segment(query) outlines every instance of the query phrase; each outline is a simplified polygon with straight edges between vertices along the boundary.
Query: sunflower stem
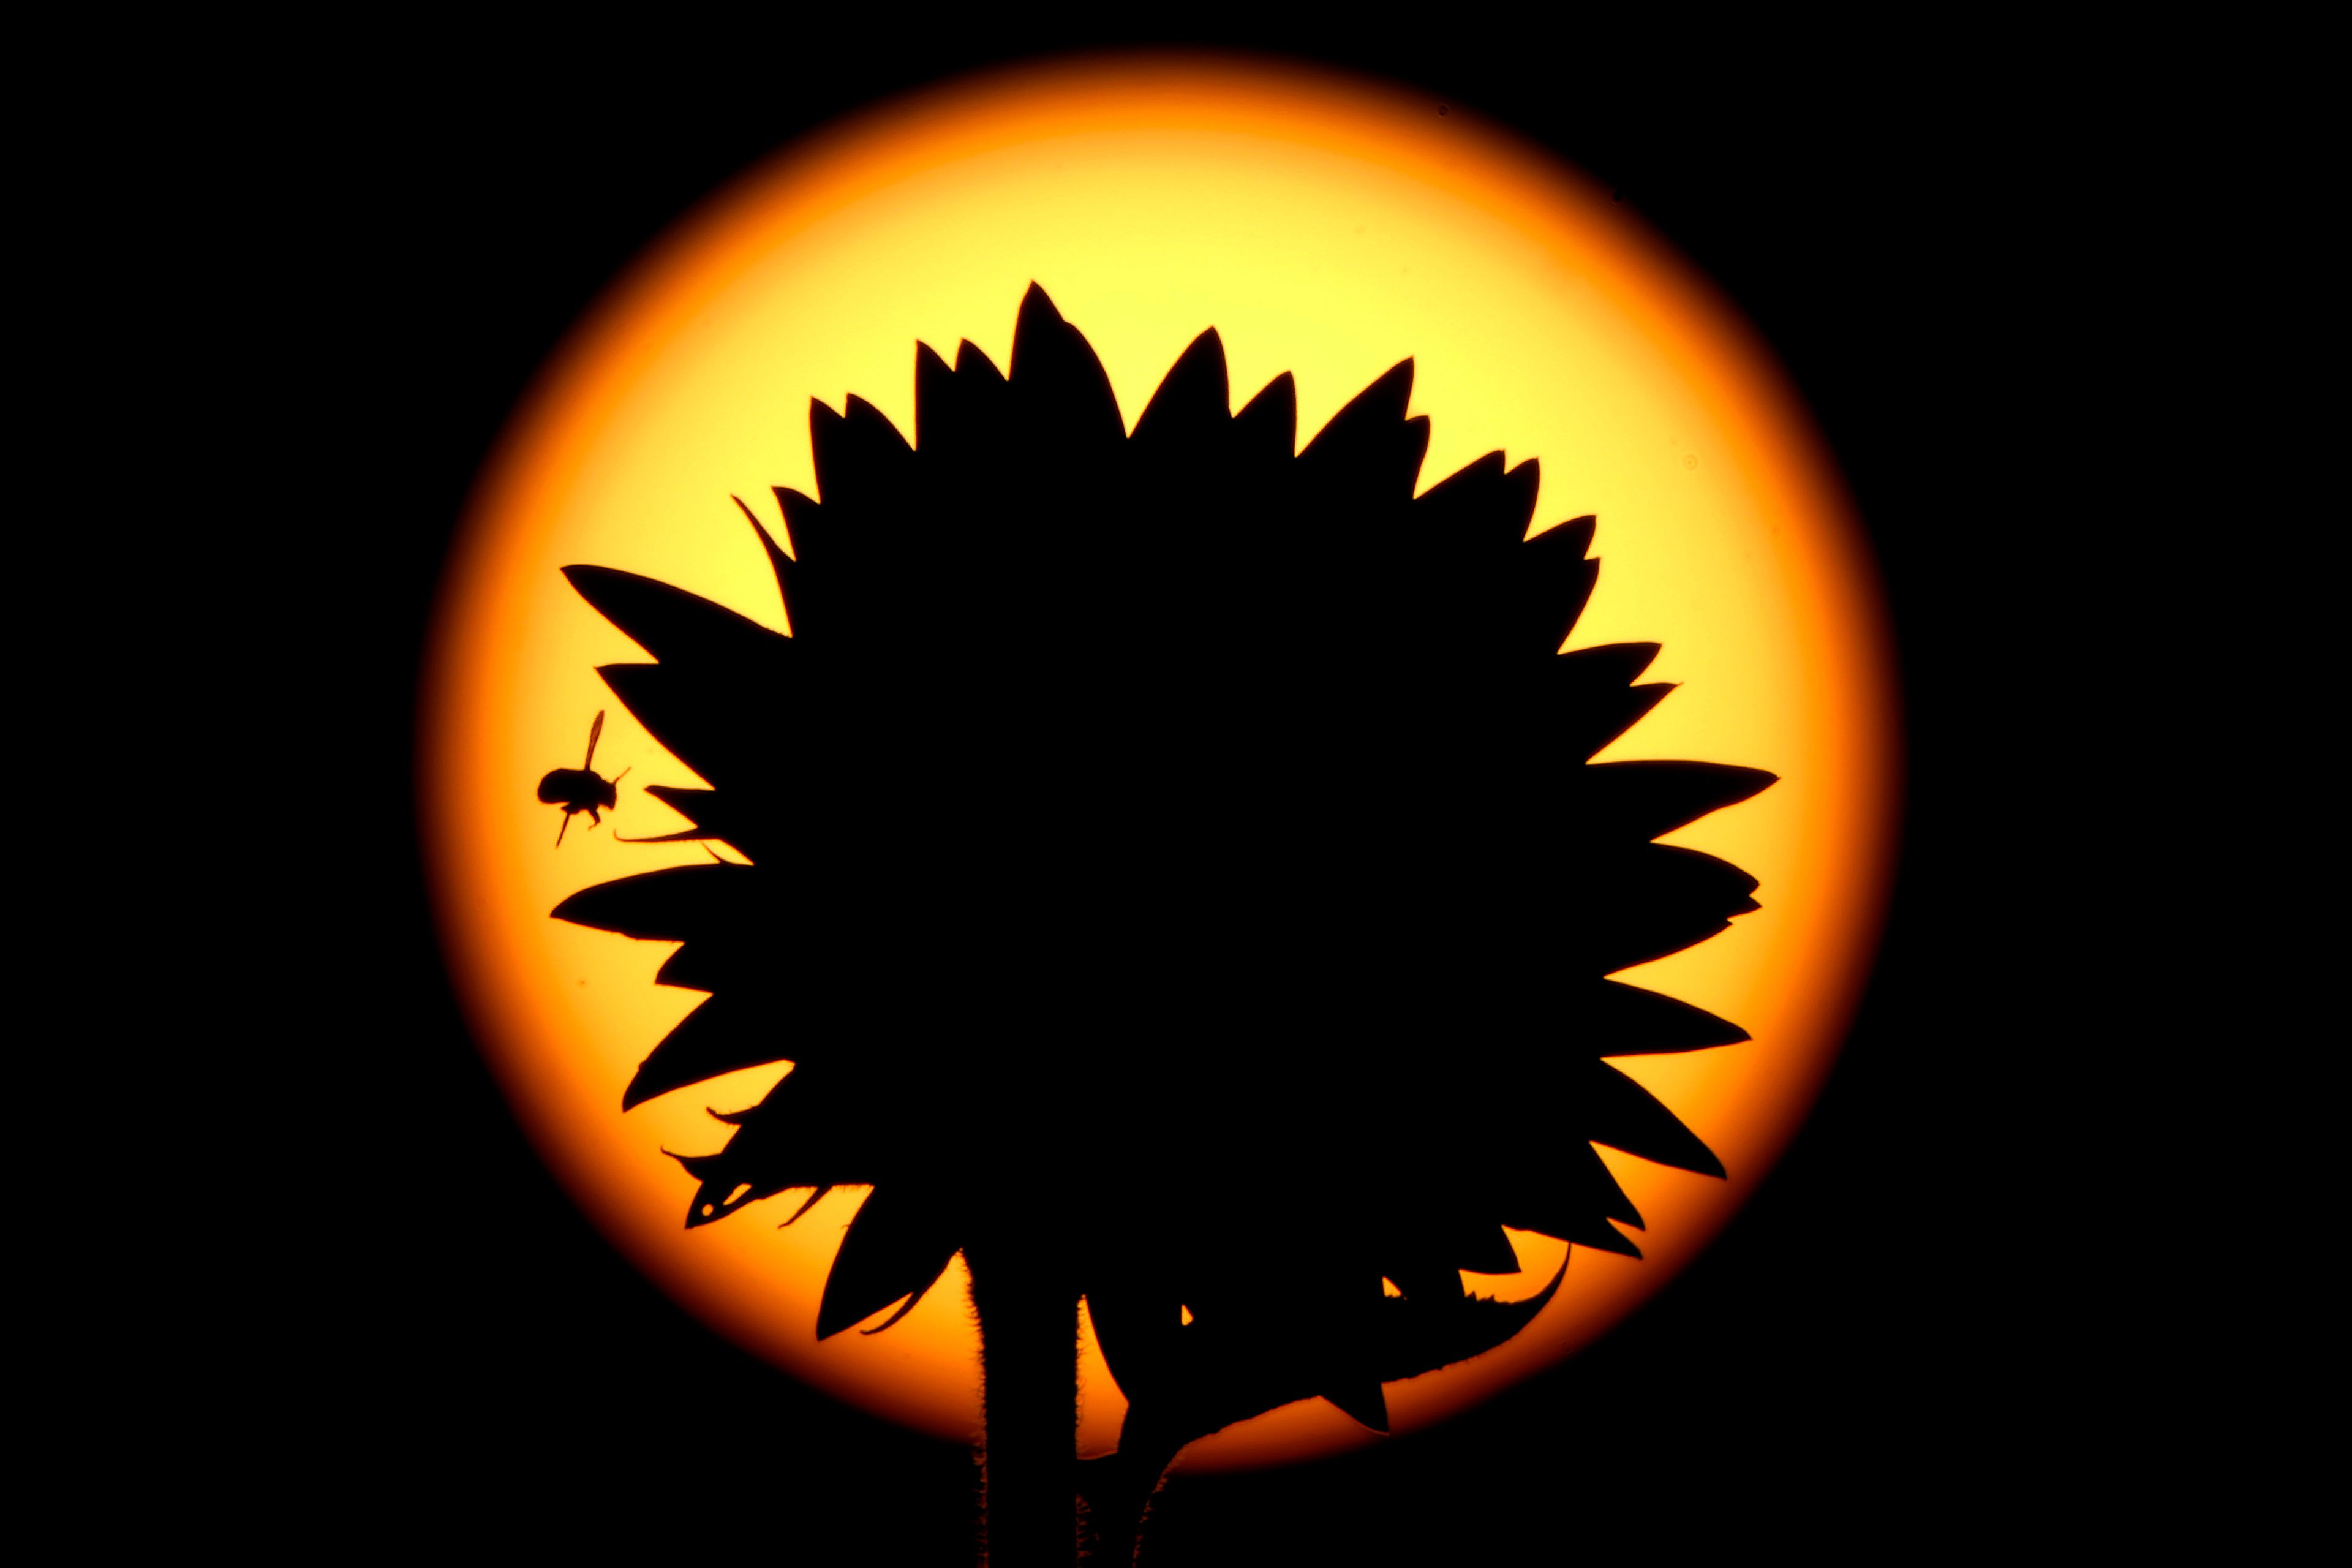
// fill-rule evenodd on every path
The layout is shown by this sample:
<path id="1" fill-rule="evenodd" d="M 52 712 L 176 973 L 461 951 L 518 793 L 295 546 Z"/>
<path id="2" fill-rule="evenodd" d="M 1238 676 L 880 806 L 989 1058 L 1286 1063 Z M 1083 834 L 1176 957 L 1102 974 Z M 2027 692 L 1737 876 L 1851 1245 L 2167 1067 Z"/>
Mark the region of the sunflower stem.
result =
<path id="1" fill-rule="evenodd" d="M 1068 1285 L 1068 1268 L 1040 1234 L 998 1233 L 964 1248 L 982 1346 L 983 1436 L 982 1449 L 982 1563 L 998 1568 L 1075 1563 L 1077 1553 L 1076 1500 L 1070 1476 L 1076 1443 L 1077 1295 Z"/>
<path id="2" fill-rule="evenodd" d="M 1186 1442 L 1183 1437 L 1139 1420 L 1131 1405 L 1115 1454 L 1080 1462 L 1078 1468 L 1082 1506 L 1081 1560 L 1092 1568 L 1131 1568 L 1139 1554 L 1143 1520 L 1166 1472 Z"/>

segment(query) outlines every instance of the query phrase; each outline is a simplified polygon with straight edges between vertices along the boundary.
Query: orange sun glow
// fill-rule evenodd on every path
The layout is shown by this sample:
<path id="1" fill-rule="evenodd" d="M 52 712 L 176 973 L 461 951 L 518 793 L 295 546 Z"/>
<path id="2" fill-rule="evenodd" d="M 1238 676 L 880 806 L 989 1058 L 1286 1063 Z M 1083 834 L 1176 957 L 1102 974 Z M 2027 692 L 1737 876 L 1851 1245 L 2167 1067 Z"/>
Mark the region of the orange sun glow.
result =
<path id="1" fill-rule="evenodd" d="M 771 486 L 814 490 L 806 409 L 856 392 L 911 434 L 914 346 L 971 341 L 1006 364 L 1017 303 L 1034 279 L 1097 350 L 1130 425 L 1183 347 L 1213 325 L 1226 346 L 1236 407 L 1281 371 L 1296 374 L 1302 441 L 1391 364 L 1415 359 L 1412 411 L 1432 420 L 1423 489 L 1494 448 L 1542 461 L 1537 527 L 1594 512 L 1601 577 L 1570 646 L 1654 640 L 1664 649 L 1647 676 L 1681 688 L 1602 756 L 1703 759 L 1770 770 L 1777 785 L 1670 837 L 1754 874 L 1760 908 L 1710 942 L 1619 976 L 1699 1005 L 1751 1031 L 1742 1046 L 1619 1060 L 1723 1158 L 1727 1182 L 1602 1153 L 1645 1217 L 1642 1261 L 1578 1247 L 1560 1293 L 1530 1328 L 1486 1356 L 1388 1388 L 1395 1431 L 1429 1426 L 1590 1342 L 1677 1272 L 1746 1199 L 1790 1139 L 1833 1058 L 1873 952 L 1890 870 L 1895 776 L 1892 668 L 1874 568 L 1826 448 L 1770 353 L 1704 279 L 1588 180 L 1455 105 L 1295 65 L 1164 55 L 1065 62 L 999 73 L 877 108 L 782 152 L 683 220 L 617 281 L 545 369 L 480 479 L 445 578 L 424 692 L 420 796 L 443 944 L 473 1030 L 535 1146 L 617 1247 L 719 1332 L 850 1403 L 960 1439 L 978 1429 L 977 1348 L 961 1266 L 887 1333 L 814 1337 L 824 1274 L 864 1191 L 838 1190 L 786 1230 L 801 1193 L 769 1200 L 728 1226 L 682 1227 L 693 1180 L 662 1152 L 716 1147 L 704 1106 L 751 1104 L 788 1069 L 759 1068 L 621 1113 L 622 1087 L 699 994 L 653 984 L 671 949 L 551 920 L 556 903 L 591 883 L 705 858 L 701 846 L 616 844 L 686 826 L 640 786 L 698 784 L 600 683 L 594 667 L 641 656 L 558 574 L 578 562 L 649 574 L 786 630 L 762 549 L 730 498 L 750 500 L 782 538 Z M 1237 1426 L 1187 1452 L 1191 1468 L 1284 1462 L 1374 1439 L 1317 1399 Z M 634 770 L 601 830 L 578 818 L 555 849 L 558 814 L 533 793 L 549 768 L 576 766 L 594 712 L 608 710 L 597 771 Z M 1112 1448 L 1124 1405 L 1087 1334 L 1081 1358 L 1081 1448 Z M 1532 1295 L 1569 1244 L 1514 1232 L 1524 1272 L 1471 1280 L 1487 1294 Z M 1547 1136 L 1532 1115 L 1510 1137 Z"/>

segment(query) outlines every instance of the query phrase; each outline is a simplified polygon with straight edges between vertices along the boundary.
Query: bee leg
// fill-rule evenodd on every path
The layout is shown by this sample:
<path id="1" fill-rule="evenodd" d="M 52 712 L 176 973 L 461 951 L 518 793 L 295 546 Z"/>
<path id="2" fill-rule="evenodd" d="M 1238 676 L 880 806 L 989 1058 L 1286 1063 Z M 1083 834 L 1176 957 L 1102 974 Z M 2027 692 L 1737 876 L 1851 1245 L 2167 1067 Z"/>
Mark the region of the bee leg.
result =
<path id="1" fill-rule="evenodd" d="M 568 826 L 572 813 L 567 809 L 562 816 L 558 836 L 555 846 L 559 848 Z"/>

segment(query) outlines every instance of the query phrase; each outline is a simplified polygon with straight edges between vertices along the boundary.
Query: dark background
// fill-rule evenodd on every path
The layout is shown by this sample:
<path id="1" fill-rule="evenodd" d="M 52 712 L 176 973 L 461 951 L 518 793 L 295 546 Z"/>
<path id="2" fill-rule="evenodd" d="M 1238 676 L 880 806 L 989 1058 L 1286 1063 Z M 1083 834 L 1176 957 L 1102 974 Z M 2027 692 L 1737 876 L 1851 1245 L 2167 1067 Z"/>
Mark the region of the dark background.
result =
<path id="1" fill-rule="evenodd" d="M 1545 37 L 1449 17 L 1454 37 L 1275 27 L 906 34 L 907 28 L 346 40 L 226 116 L 233 178 L 194 210 L 240 214 L 256 236 L 208 329 L 228 354 L 249 325 L 274 347 L 251 437 L 316 454 L 278 527 L 342 593 L 244 628 L 270 656 L 268 740 L 309 790 L 328 852 L 294 855 L 285 897 L 350 919 L 281 921 L 270 976 L 285 1116 L 276 1135 L 226 1156 L 269 1215 L 232 1240 L 256 1287 L 231 1288 L 202 1372 L 158 1408 L 203 1508 L 233 1529 L 313 1542 L 530 1548 L 538 1535 L 598 1554 L 760 1552 L 781 1561 L 956 1563 L 967 1556 L 970 1457 L 837 1407 L 708 1334 L 623 1265 L 541 1173 L 477 1060 L 440 982 L 397 756 L 439 560 L 477 468 L 536 366 L 620 267 L 691 205 L 793 134 L 890 91 L 1073 43 L 1237 42 L 1356 66 L 1517 126 L 1606 183 L 1725 287 L 1780 352 L 1838 453 L 1880 552 L 1897 620 L 1911 756 L 1905 860 L 1884 958 L 1838 1073 L 1800 1142 L 1718 1244 L 1598 1348 L 1442 1430 L 1311 1468 L 1179 1482 L 1164 1499 L 1157 1563 L 1559 1559 L 1596 1548 L 1678 1558 L 1766 1546 L 1883 1551 L 2076 1532 L 2140 1516 L 2185 1393 L 2144 1393 L 2151 1309 L 2117 1299 L 2127 1208 L 2106 1151 L 2127 1100 L 2083 1091 L 2115 1023 L 2085 973 L 2096 903 L 2120 873 L 2077 826 L 2123 794 L 2105 767 L 2123 720 L 2053 677 L 2098 652 L 2073 601 L 2138 591 L 2080 482 L 2101 442 L 2080 393 L 2125 302 L 2099 247 L 2132 213 L 2105 135 L 2081 112 L 2105 67 L 2085 51 L 1998 48 L 1927 30 L 1876 37 L 1576 22 Z M 231 1439 L 204 1412 L 238 1409 Z"/>

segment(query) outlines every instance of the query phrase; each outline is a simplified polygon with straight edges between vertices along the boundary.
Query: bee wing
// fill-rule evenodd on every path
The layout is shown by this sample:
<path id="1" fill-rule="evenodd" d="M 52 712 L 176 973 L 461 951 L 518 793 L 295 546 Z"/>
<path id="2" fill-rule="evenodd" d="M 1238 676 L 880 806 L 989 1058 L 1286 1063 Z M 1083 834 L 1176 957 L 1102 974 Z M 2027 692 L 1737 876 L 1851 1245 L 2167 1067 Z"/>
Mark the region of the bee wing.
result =
<path id="1" fill-rule="evenodd" d="M 586 758 L 583 765 L 583 771 L 593 771 L 593 753 L 604 725 L 605 715 L 604 710 L 599 710 L 593 721 L 588 743 Z"/>

